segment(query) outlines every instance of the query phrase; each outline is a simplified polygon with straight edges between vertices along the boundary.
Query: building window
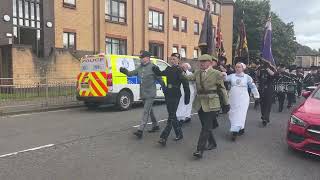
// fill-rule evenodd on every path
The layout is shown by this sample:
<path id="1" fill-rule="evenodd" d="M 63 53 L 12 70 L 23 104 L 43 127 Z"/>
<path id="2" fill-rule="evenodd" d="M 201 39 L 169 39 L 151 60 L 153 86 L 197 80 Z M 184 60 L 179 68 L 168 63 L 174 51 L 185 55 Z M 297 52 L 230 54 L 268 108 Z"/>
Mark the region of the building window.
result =
<path id="1" fill-rule="evenodd" d="M 194 33 L 195 35 L 199 35 L 200 27 L 199 22 L 194 22 Z"/>
<path id="2" fill-rule="evenodd" d="M 163 59 L 164 55 L 164 45 L 162 44 L 153 43 L 149 43 L 149 50 L 152 54 L 154 56 L 160 59 Z"/>
<path id="3" fill-rule="evenodd" d="M 221 8 L 221 4 L 219 3 L 215 3 L 214 8 L 214 13 L 218 15 L 220 15 Z"/>
<path id="4" fill-rule="evenodd" d="M 194 59 L 197 59 L 199 55 L 199 50 L 198 49 L 194 49 L 193 56 Z"/>
<path id="5" fill-rule="evenodd" d="M 187 48 L 185 47 L 181 47 L 180 52 L 180 54 L 182 58 L 186 58 Z"/>
<path id="6" fill-rule="evenodd" d="M 63 35 L 63 47 L 66 49 L 76 49 L 76 33 L 72 32 L 64 32 Z"/>
<path id="7" fill-rule="evenodd" d="M 181 0 L 184 2 L 191 5 L 201 8 L 203 8 L 203 0 Z"/>
<path id="8" fill-rule="evenodd" d="M 122 39 L 110 38 L 107 37 L 106 40 L 106 54 L 110 54 L 125 55 L 127 54 L 127 41 Z"/>
<path id="9" fill-rule="evenodd" d="M 164 29 L 164 25 L 163 27 L 164 21 L 164 14 L 165 13 L 152 10 L 149 10 L 149 29 L 159 31 L 163 31 Z"/>
<path id="10" fill-rule="evenodd" d="M 179 31 L 179 17 L 173 17 L 173 30 L 178 31 Z"/>
<path id="11" fill-rule="evenodd" d="M 75 8 L 76 6 L 76 0 L 63 0 L 63 3 L 64 7 L 68 7 Z"/>
<path id="12" fill-rule="evenodd" d="M 181 31 L 183 32 L 187 32 L 187 20 L 186 19 L 182 19 L 181 22 Z"/>
<path id="13" fill-rule="evenodd" d="M 178 50 L 179 49 L 178 46 L 173 46 L 172 51 L 172 53 L 179 53 Z"/>
<path id="14" fill-rule="evenodd" d="M 126 0 L 106 0 L 105 5 L 105 19 L 109 21 L 123 23 L 127 22 L 126 21 Z"/>
<path id="15" fill-rule="evenodd" d="M 12 12 L 13 36 L 13 44 L 20 44 L 31 45 L 35 53 L 39 56 L 43 56 L 43 46 L 41 42 L 42 38 L 42 19 L 41 17 L 42 5 L 39 0 L 12 0 L 13 14 Z"/>

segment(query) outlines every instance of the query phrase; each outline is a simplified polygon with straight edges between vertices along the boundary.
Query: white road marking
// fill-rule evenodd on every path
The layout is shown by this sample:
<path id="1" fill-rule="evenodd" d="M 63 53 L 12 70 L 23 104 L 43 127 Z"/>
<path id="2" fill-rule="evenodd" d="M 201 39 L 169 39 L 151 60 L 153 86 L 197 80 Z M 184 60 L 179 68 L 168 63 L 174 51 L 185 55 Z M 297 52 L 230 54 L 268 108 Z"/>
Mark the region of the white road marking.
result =
<path id="1" fill-rule="evenodd" d="M 16 155 L 20 153 L 23 153 L 37 150 L 47 148 L 54 146 L 54 144 L 49 144 L 47 145 L 41 146 L 33 148 L 20 151 L 15 152 L 2 155 L 0 155 L 0 158 L 2 158 L 10 156 Z"/>
<path id="2" fill-rule="evenodd" d="M 159 120 L 158 123 L 163 122 L 169 120 L 167 119 L 161 119 L 163 120 Z M 141 125 L 134 125 L 136 126 L 132 126 L 135 128 L 139 127 Z M 191 115 L 191 116 L 196 115 L 199 113 L 194 113 L 192 114 Z M 147 125 L 151 125 L 152 123 L 153 122 L 149 122 L 148 124 L 147 122 Z"/>

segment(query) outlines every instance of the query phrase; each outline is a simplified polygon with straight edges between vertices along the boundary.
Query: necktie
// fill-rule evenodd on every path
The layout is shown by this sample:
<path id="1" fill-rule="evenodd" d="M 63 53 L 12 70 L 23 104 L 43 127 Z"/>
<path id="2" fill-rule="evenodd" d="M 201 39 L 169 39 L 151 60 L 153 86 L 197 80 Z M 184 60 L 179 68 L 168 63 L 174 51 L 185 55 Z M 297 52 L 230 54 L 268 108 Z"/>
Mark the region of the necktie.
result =
<path id="1" fill-rule="evenodd" d="M 201 71 L 200 77 L 200 81 L 201 89 L 204 89 L 204 80 L 206 75 L 206 71 Z"/>

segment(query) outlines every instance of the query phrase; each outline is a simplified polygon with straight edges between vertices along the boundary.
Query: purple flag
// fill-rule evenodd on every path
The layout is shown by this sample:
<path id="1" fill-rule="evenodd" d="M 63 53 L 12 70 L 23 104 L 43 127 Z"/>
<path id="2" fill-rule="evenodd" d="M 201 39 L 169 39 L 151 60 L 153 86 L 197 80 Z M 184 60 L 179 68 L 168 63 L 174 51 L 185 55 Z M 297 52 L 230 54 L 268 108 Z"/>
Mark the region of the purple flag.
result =
<path id="1" fill-rule="evenodd" d="M 262 58 L 263 58 L 268 61 L 273 65 L 275 65 L 275 62 L 272 53 L 272 32 L 271 17 L 270 17 L 267 22 L 265 28 L 265 32 L 263 40 L 262 48 L 261 50 Z"/>

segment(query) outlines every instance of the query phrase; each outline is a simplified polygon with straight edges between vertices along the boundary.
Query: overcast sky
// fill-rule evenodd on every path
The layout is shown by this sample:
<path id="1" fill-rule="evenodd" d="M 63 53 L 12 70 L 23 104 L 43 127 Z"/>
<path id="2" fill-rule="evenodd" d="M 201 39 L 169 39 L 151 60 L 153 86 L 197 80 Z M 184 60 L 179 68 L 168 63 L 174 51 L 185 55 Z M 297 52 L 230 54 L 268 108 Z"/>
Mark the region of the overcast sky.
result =
<path id="1" fill-rule="evenodd" d="M 272 10 L 278 14 L 285 22 L 294 22 L 297 41 L 302 44 L 318 50 L 320 47 L 320 0 L 271 0 Z"/>

